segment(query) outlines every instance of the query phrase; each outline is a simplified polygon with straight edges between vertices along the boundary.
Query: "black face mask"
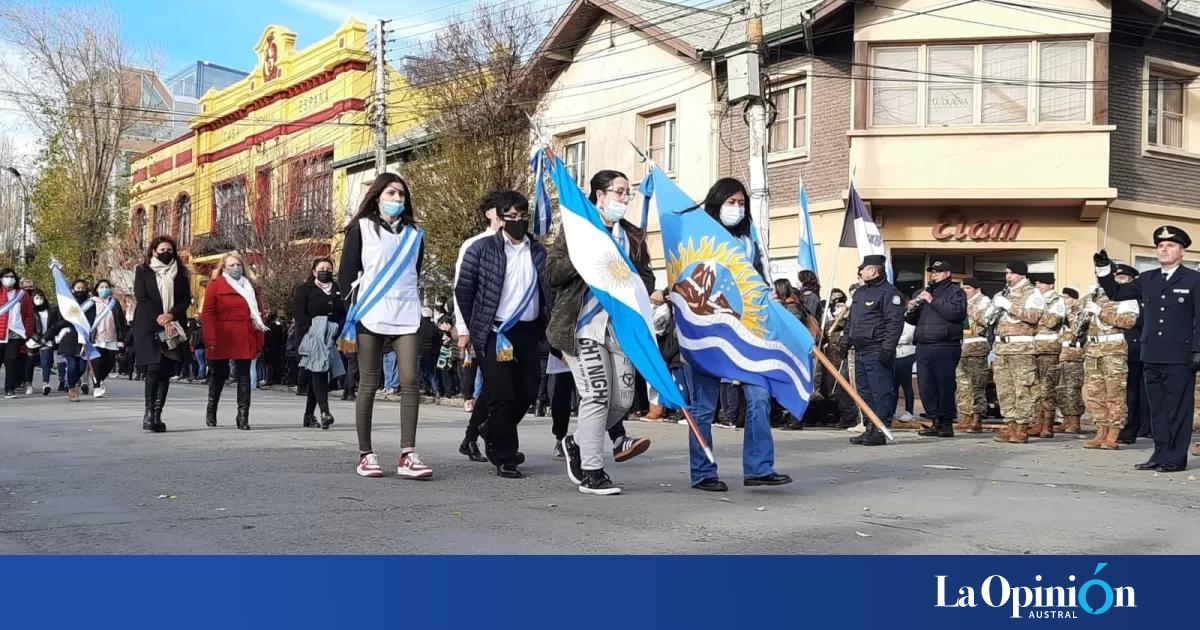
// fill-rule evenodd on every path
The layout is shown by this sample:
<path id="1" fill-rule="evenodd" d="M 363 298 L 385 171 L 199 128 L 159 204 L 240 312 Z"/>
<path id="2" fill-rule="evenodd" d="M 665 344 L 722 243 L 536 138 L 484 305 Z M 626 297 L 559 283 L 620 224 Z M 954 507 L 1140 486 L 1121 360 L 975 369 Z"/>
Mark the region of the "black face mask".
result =
<path id="1" fill-rule="evenodd" d="M 41 304 L 35 304 L 34 306 L 35 310 L 42 311 L 42 310 L 46 310 L 49 306 L 44 302 Z"/>
<path id="2" fill-rule="evenodd" d="M 77 302 L 82 302 L 86 301 L 89 297 L 89 293 L 86 291 L 74 291 L 73 295 Z"/>
<path id="3" fill-rule="evenodd" d="M 506 219 L 503 228 L 506 233 L 515 240 L 522 240 L 526 235 L 528 227 L 528 221 L 524 219 L 512 220 Z"/>
<path id="4" fill-rule="evenodd" d="M 169 251 L 157 253 L 156 258 L 160 263 L 164 264 L 170 264 L 174 259 L 174 253 Z"/>
<path id="5" fill-rule="evenodd" d="M 333 275 L 332 271 L 318 271 L 316 277 L 319 282 L 327 284 L 331 283 L 333 279 Z"/>

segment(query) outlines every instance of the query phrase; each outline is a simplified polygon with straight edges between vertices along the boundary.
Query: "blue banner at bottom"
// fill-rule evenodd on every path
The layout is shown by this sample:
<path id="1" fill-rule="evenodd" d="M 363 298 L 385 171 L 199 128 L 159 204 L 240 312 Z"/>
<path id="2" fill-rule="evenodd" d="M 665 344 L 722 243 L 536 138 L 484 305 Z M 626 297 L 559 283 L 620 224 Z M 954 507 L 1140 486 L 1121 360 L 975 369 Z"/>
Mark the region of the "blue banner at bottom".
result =
<path id="1" fill-rule="evenodd" d="M 1196 557 L 1111 556 L 1099 557 L 916 556 L 912 557 L 813 556 L 797 557 L 695 556 L 684 557 L 598 556 L 231 557 L 42 557 L 0 557 L 0 593 L 3 627 L 338 628 L 361 626 L 422 628 L 465 627 L 586 629 L 591 628 L 857 628 L 861 627 L 982 628 L 1048 624 L 1088 627 L 1136 628 L 1157 622 L 1187 625 L 1189 597 L 1195 592 Z"/>

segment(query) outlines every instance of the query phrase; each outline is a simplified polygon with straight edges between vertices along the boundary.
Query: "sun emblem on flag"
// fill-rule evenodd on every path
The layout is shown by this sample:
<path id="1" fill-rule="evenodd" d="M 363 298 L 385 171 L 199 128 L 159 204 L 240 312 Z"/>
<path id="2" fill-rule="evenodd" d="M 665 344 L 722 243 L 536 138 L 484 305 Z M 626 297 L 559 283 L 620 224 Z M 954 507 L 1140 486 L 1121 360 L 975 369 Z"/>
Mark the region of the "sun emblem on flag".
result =
<path id="1" fill-rule="evenodd" d="M 614 251 L 603 254 L 596 263 L 599 267 L 600 272 L 603 276 L 611 281 L 612 285 L 619 286 L 625 288 L 631 286 L 635 277 L 633 271 L 630 269 L 629 264 L 621 254 L 614 250 Z"/>
<path id="2" fill-rule="evenodd" d="M 712 237 L 703 237 L 698 244 L 692 239 L 667 255 L 666 269 L 670 286 L 685 299 L 690 310 L 698 315 L 728 314 L 738 318 L 743 326 L 756 335 L 766 338 L 767 286 L 759 279 L 756 271 L 741 251 L 724 243 L 717 245 Z"/>

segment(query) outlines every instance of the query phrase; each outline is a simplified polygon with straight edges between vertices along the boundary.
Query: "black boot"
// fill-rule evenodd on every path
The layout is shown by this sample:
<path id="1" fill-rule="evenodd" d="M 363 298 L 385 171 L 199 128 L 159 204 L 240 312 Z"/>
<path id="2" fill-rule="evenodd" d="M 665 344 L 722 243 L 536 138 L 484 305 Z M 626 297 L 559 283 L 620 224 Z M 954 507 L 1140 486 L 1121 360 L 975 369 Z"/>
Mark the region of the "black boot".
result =
<path id="1" fill-rule="evenodd" d="M 217 427 L 217 413 L 220 400 L 224 385 L 223 381 L 216 379 L 212 379 L 208 386 L 208 394 L 206 416 L 205 422 L 208 427 Z"/>
<path id="2" fill-rule="evenodd" d="M 881 446 L 887 444 L 887 439 L 884 433 L 872 424 L 863 435 L 863 438 L 860 444 L 864 446 Z"/>
<path id="3" fill-rule="evenodd" d="M 923 437 L 938 437 L 941 432 L 940 420 L 935 419 L 932 423 L 929 428 L 919 430 L 917 434 Z"/>
<path id="4" fill-rule="evenodd" d="M 237 428 L 241 430 L 250 430 L 249 417 L 251 390 L 250 376 L 247 370 L 246 374 L 240 372 L 237 376 L 237 414 L 236 418 Z"/>
<path id="5" fill-rule="evenodd" d="M 166 399 L 170 383 L 170 379 L 168 375 L 164 374 L 160 374 L 156 381 L 156 391 L 154 411 L 155 432 L 164 432 L 168 429 L 162 419 Z"/>
<path id="6" fill-rule="evenodd" d="M 155 428 L 153 405 L 152 402 L 145 410 L 143 420 L 143 430 L 153 432 Z"/>
<path id="7" fill-rule="evenodd" d="M 143 430 L 155 432 L 156 426 L 157 382 L 149 376 L 145 379 L 144 388 L 144 407 Z"/>
<path id="8" fill-rule="evenodd" d="M 335 420 L 331 413 L 327 411 L 323 411 L 321 414 L 321 421 L 319 426 L 323 430 L 328 430 Z"/>
<path id="9" fill-rule="evenodd" d="M 475 440 L 464 440 L 460 445 L 459 452 L 464 455 L 474 462 L 487 462 L 488 458 L 482 455 Z"/>
<path id="10" fill-rule="evenodd" d="M 310 428 L 318 426 L 318 422 L 314 414 L 310 412 L 306 412 L 303 416 L 302 427 L 306 428 Z"/>
<path id="11" fill-rule="evenodd" d="M 935 425 L 938 429 L 937 437 L 942 438 L 954 438 L 954 428 L 953 430 L 954 423 L 953 419 L 945 419 L 939 421 L 940 425 Z"/>

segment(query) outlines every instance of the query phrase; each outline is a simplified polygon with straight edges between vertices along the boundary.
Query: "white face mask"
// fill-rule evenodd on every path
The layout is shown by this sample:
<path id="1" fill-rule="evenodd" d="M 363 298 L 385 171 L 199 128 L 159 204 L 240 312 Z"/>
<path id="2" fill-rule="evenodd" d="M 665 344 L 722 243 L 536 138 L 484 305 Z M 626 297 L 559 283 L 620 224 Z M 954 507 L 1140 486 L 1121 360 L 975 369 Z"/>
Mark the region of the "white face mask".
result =
<path id="1" fill-rule="evenodd" d="M 720 210 L 720 219 L 723 225 L 727 227 L 732 227 L 741 222 L 744 216 L 744 207 L 730 204 L 724 204 Z"/>
<path id="2" fill-rule="evenodd" d="M 626 213 L 627 206 L 619 201 L 609 201 L 601 210 L 604 221 L 612 223 L 616 223 L 623 219 Z"/>
<path id="3" fill-rule="evenodd" d="M 34 298 L 34 300 L 33 301 L 35 305 L 40 306 L 44 304 L 44 300 L 43 299 L 39 297 L 40 298 Z"/>
<path id="4" fill-rule="evenodd" d="M 669 312 L 670 307 L 670 303 L 664 303 L 659 305 L 654 308 L 654 318 L 666 317 Z"/>
<path id="5" fill-rule="evenodd" d="M 5 288 L 13 288 L 16 284 L 16 279 L 9 277 L 4 277 L 1 282 Z"/>

